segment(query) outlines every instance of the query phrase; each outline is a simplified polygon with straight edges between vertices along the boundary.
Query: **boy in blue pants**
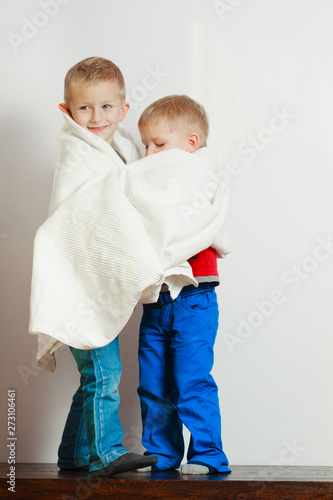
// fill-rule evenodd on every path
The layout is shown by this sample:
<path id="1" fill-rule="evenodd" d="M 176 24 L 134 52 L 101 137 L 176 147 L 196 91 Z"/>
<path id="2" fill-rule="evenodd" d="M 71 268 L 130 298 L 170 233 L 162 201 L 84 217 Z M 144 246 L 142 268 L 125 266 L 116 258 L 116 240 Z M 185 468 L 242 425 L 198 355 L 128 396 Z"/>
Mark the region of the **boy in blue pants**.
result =
<path id="1" fill-rule="evenodd" d="M 181 474 L 209 474 L 230 471 L 227 458 L 223 450 L 221 435 L 221 421 L 217 386 L 210 372 L 213 366 L 214 356 L 213 349 L 218 327 L 218 308 L 215 287 L 219 282 L 216 250 L 208 248 L 189 259 L 193 274 L 199 284 L 198 289 L 191 285 L 184 287 L 176 299 L 172 299 L 166 285 L 163 285 L 157 304 L 144 304 L 140 328 L 139 347 L 140 382 L 138 393 L 140 397 L 143 428 L 142 444 L 147 448 L 146 455 L 158 455 L 158 464 L 139 469 L 138 472 L 173 470 L 179 468 L 184 455 L 183 424 L 188 428 L 191 434 L 187 457 L 188 463 L 181 466 Z M 139 130 L 147 155 L 174 148 L 178 148 L 205 157 L 210 154 L 205 145 L 208 132 L 208 120 L 204 108 L 187 96 L 168 96 L 153 103 L 144 111 L 139 120 Z"/>

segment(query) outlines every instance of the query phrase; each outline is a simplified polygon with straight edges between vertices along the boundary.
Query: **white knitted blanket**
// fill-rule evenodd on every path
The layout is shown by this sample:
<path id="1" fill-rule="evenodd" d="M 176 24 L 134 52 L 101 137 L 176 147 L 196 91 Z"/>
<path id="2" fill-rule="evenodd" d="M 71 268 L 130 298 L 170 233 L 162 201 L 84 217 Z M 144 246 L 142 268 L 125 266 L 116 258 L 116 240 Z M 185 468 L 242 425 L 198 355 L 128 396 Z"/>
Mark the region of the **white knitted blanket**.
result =
<path id="1" fill-rule="evenodd" d="M 229 196 L 219 181 L 213 156 L 206 147 L 193 154 L 175 149 L 139 159 L 138 151 L 128 133 L 120 127 L 115 135 L 112 148 L 108 143 L 80 126 L 64 114 L 66 122 L 60 131 L 58 164 L 55 175 L 49 216 L 38 230 L 35 239 L 31 296 L 30 333 L 39 335 L 37 359 L 40 366 L 53 371 L 55 367 L 54 353 L 63 343 L 81 349 L 101 347 L 113 340 L 124 327 L 138 302 L 150 303 L 157 300 L 161 285 L 166 282 L 169 286 L 172 296 L 176 297 L 186 282 L 196 284 L 187 259 L 209 246 L 215 246 L 220 257 L 228 253 L 225 232 L 225 217 Z"/>

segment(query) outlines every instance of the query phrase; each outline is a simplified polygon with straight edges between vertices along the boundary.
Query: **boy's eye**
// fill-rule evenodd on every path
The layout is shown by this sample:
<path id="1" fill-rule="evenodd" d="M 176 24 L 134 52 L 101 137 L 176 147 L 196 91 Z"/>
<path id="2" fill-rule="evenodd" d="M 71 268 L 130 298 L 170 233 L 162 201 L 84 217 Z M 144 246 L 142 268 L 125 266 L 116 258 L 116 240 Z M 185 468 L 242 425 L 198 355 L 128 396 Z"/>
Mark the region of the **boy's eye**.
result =
<path id="1" fill-rule="evenodd" d="M 88 106 L 83 106 L 79 109 L 83 110 L 87 110 L 88 108 Z"/>
<path id="2" fill-rule="evenodd" d="M 102 106 L 104 109 L 111 109 L 111 105 L 106 104 Z"/>
<path id="3" fill-rule="evenodd" d="M 157 147 L 161 147 L 165 145 L 165 143 L 161 143 L 163 144 L 156 144 Z"/>

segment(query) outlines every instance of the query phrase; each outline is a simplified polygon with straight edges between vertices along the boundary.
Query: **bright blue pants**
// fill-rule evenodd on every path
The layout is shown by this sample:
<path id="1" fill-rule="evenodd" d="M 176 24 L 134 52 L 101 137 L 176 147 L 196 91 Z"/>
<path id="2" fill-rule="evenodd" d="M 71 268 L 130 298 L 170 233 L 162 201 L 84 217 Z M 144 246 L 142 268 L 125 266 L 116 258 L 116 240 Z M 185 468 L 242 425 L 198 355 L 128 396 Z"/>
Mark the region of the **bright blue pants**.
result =
<path id="1" fill-rule="evenodd" d="M 118 410 L 120 401 L 118 389 L 122 369 L 119 354 L 119 344 L 118 337 L 105 347 L 88 350 L 70 349 L 76 361 L 81 377 L 81 383 L 74 397 L 66 423 L 58 453 L 58 465 L 63 468 L 74 468 L 90 464 L 90 471 L 103 468 L 120 456 L 128 451 L 122 447 L 123 432 L 119 418 Z"/>
<path id="2" fill-rule="evenodd" d="M 187 457 L 189 463 L 198 462 L 209 465 L 221 472 L 229 472 L 227 457 L 223 451 L 221 435 L 221 421 L 217 386 L 210 372 L 213 366 L 214 356 L 213 349 L 218 327 L 218 306 L 214 285 L 204 284 L 197 289 L 191 286 L 185 287 L 177 298 L 172 302 L 169 292 L 162 293 L 159 299 L 167 303 L 144 304 L 143 315 L 140 327 L 139 348 L 140 382 L 138 393 L 140 397 L 143 428 L 142 444 L 147 448 L 147 453 L 159 456 L 158 466 L 153 466 L 154 470 L 176 469 L 180 466 L 184 453 L 184 443 L 182 429 L 183 424 L 188 428 L 191 434 Z"/>

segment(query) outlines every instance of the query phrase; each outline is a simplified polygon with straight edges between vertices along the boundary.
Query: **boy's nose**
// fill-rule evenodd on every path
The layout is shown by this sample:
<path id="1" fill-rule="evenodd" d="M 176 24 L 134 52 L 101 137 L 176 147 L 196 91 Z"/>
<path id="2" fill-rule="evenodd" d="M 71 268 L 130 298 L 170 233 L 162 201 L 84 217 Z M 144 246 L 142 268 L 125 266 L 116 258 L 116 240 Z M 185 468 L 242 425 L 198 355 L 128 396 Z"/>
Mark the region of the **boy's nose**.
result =
<path id="1" fill-rule="evenodd" d="M 146 156 L 148 156 L 152 154 L 156 153 L 156 150 L 155 152 L 153 147 L 149 147 L 149 145 L 146 150 Z"/>
<path id="2" fill-rule="evenodd" d="M 101 115 L 100 110 L 96 109 L 95 108 L 92 112 L 92 114 L 91 118 L 93 122 L 98 123 L 100 120 L 101 122 Z"/>

